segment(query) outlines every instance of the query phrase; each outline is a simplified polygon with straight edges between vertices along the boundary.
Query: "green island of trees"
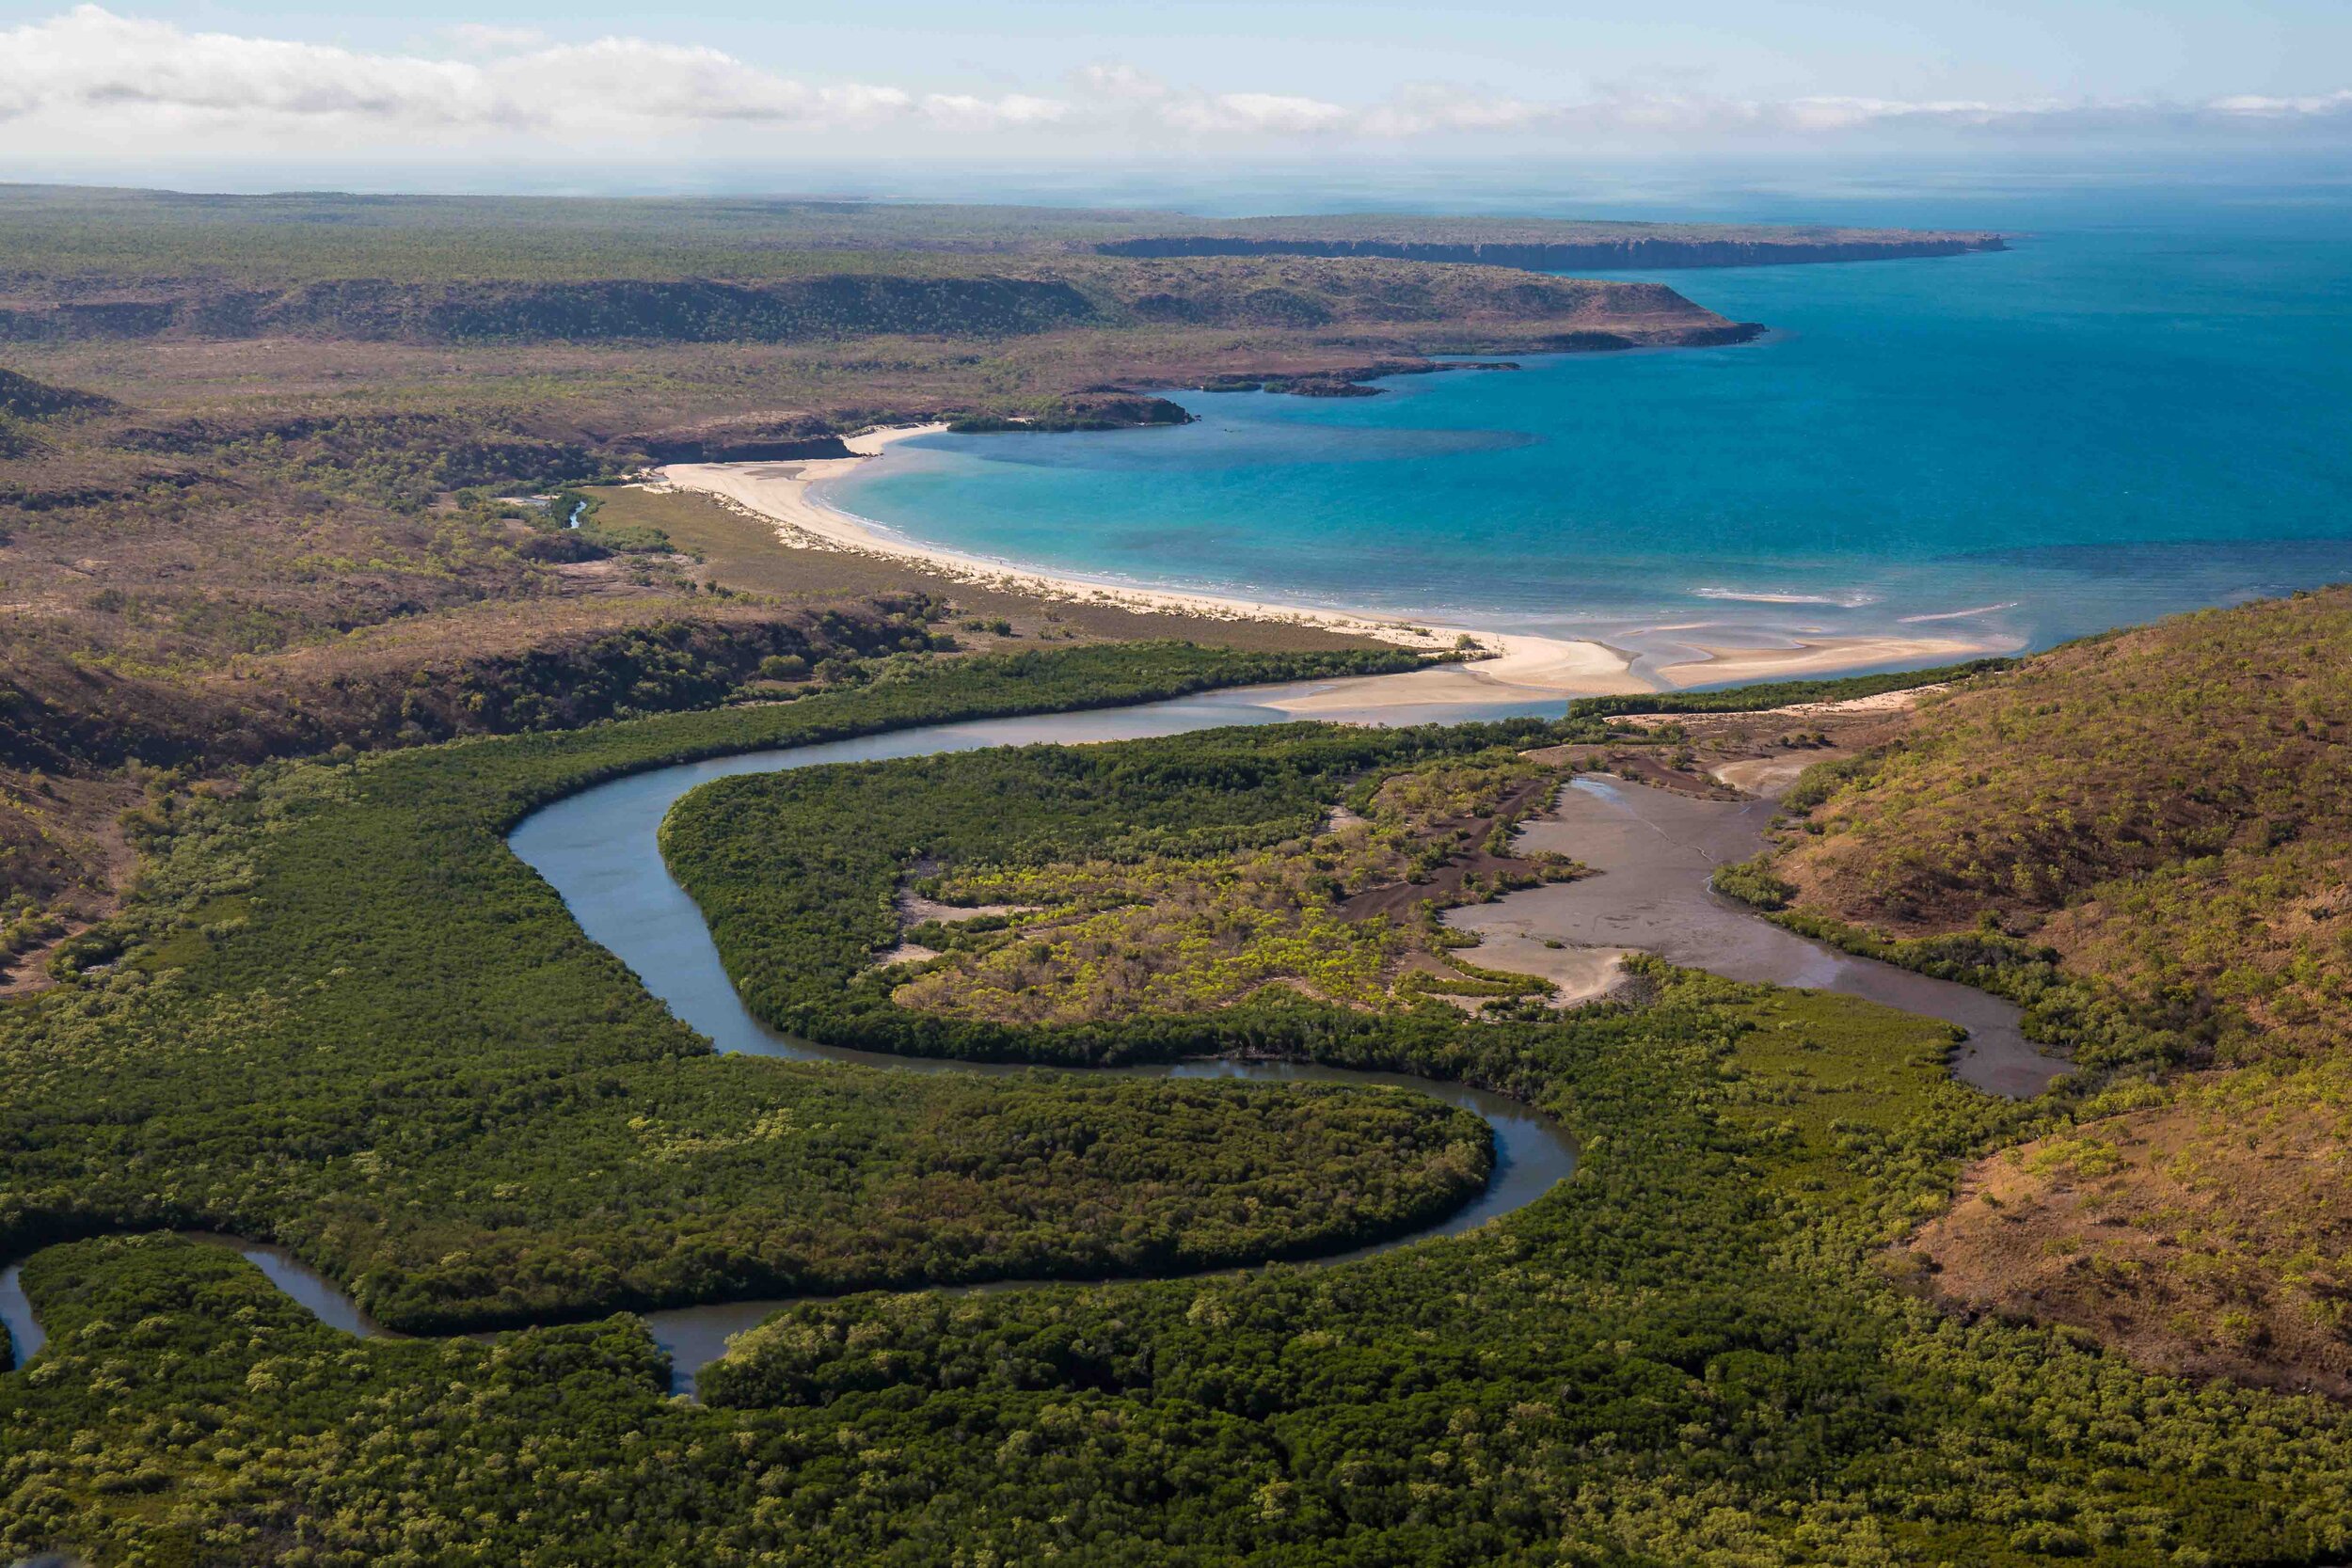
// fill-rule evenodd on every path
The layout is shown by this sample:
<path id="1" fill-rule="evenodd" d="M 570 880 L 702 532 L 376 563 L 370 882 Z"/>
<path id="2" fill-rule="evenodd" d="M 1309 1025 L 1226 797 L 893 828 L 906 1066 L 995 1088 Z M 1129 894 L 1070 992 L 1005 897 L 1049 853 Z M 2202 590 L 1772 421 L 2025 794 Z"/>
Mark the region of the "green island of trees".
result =
<path id="1" fill-rule="evenodd" d="M 915 1054 L 1091 1065 L 1232 1052 L 1311 1052 L 1299 1033 L 1328 1033 L 1331 1008 L 1293 1006 L 1299 981 L 1313 1000 L 1385 1005 L 1404 956 L 1443 950 L 1418 920 L 1343 920 L 1337 901 L 1385 873 L 1401 882 L 1454 847 L 1432 824 L 1495 806 L 1508 788 L 1549 777 L 1511 751 L 1554 739 L 1559 725 L 1520 722 L 1381 730 L 1303 724 L 1220 731 L 1081 748 L 1035 747 L 736 777 L 703 786 L 677 801 L 661 829 L 665 859 L 705 912 L 723 959 L 750 1009 L 771 1024 L 827 1043 Z M 898 1004 L 910 972 L 874 960 L 899 941 L 898 888 L 927 866 L 946 869 L 955 889 L 1051 905 L 1041 921 L 989 922 L 995 929 L 938 933 L 958 948 L 927 1007 Z M 961 1004 L 1016 952 L 1043 946 L 1024 984 L 1060 1002 L 1038 1023 Z M 1376 816 L 1317 851 L 1303 844 L 1348 795 Z M 1172 884 L 1208 890 L 1204 908 L 1183 914 Z M 1104 982 L 1103 964 L 1135 966 L 1132 984 Z M 1523 886 L 1556 872 L 1530 861 L 1518 871 Z M 1268 861 L 1295 862 L 1295 877 L 1272 875 Z"/>

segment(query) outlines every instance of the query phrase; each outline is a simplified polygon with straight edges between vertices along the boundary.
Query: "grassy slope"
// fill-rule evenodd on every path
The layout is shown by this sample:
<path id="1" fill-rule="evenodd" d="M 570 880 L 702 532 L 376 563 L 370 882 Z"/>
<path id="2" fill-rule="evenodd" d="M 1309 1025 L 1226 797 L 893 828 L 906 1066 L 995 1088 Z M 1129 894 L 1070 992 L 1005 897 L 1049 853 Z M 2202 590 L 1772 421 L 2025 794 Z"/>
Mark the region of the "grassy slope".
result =
<path id="1" fill-rule="evenodd" d="M 1971 1198 L 1922 1238 L 1954 1294 L 2091 1328 L 2153 1364 L 2352 1392 L 2352 1209 L 2338 1171 L 2352 1077 L 2352 589 L 2179 618 L 2057 651 L 1926 709 L 1893 749 L 1857 765 L 1813 815 L 1822 835 L 1801 841 L 1776 866 L 1801 888 L 1800 909 L 1910 934 L 1913 954 L 1948 952 L 1986 920 L 2056 953 L 2059 975 L 2096 993 L 2108 1015 L 2130 1019 L 2137 1052 L 2228 1069 L 2115 1091 L 2104 1103 L 2120 1114 L 1980 1169 Z"/>
<path id="2" fill-rule="evenodd" d="M 2192 615 L 2058 650 L 1923 711 L 1908 735 L 1815 813 L 1823 832 L 1781 861 L 1810 908 L 1907 933 L 1967 930 L 1985 917 L 2034 938 L 2155 1007 L 2222 1060 L 2340 1045 L 2352 1022 L 2346 989 L 2352 909 L 2336 897 L 2352 859 L 2352 589 Z"/>

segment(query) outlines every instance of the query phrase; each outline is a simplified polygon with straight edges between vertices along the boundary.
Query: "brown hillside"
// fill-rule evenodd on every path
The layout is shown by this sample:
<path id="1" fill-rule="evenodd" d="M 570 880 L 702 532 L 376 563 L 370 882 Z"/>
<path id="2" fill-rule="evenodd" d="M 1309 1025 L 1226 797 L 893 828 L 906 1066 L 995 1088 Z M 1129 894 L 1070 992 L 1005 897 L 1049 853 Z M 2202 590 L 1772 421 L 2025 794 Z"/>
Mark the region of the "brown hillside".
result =
<path id="1" fill-rule="evenodd" d="M 2352 589 L 2191 615 L 2059 650 L 1920 712 L 1914 726 L 1814 813 L 1820 835 L 1802 842 L 1780 862 L 1808 909 L 1912 934 L 1966 930 L 1987 916 L 2058 948 L 2072 967 L 2147 1000 L 2193 1004 L 2221 1053 L 2329 1048 L 2352 1039 Z"/>
<path id="2" fill-rule="evenodd" d="M 1987 918 L 2057 950 L 2061 975 L 2168 1033 L 2179 1056 L 2220 1069 L 2122 1082 L 2090 1103 L 2081 1125 L 1979 1163 L 1953 1209 L 1913 1239 L 1941 1297 L 1975 1309 L 2081 1326 L 2147 1366 L 2352 1396 L 2352 590 L 2342 589 L 2187 616 L 2056 651 L 1923 708 L 1906 734 L 1851 764 L 1778 866 L 1799 885 L 1801 909 L 1920 936 L 1963 932 Z"/>

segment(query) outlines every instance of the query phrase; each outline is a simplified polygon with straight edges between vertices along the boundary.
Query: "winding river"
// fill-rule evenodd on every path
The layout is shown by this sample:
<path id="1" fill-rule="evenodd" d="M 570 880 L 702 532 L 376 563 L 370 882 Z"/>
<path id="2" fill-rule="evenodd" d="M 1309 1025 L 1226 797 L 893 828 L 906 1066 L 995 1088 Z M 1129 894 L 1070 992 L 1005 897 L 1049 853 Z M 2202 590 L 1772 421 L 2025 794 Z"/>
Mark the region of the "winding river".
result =
<path id="1" fill-rule="evenodd" d="M 1028 1067 L 913 1059 L 826 1047 L 773 1031 L 748 1013 L 728 979 L 698 909 L 671 878 L 657 847 L 658 826 L 673 802 L 695 787 L 723 776 L 1037 743 L 1084 744 L 1290 720 L 1279 703 L 1315 689 L 1292 687 L 1203 696 L 1102 711 L 927 726 L 820 745 L 754 752 L 661 768 L 596 784 L 545 807 L 516 827 L 509 847 L 555 888 L 587 934 L 615 953 L 676 1016 L 725 1052 L 921 1071 L 1018 1072 Z M 1575 854 L 1607 875 L 1526 892 L 1461 915 L 1464 927 L 1493 927 L 1498 942 L 1652 948 L 1671 959 L 1741 978 L 1848 991 L 1963 1024 L 1975 1051 L 1955 1065 L 1962 1077 L 2000 1093 L 2034 1092 L 2064 1065 L 2040 1057 L 2016 1033 L 2016 1009 L 1985 994 L 1836 953 L 1789 934 L 1708 892 L 1706 878 L 1717 863 L 1752 854 L 1770 804 L 1711 802 L 1585 779 L 1561 794 L 1561 820 L 1531 826 L 1528 842 Z M 1465 1230 L 1529 1204 L 1575 1169 L 1575 1150 L 1558 1127 L 1518 1101 L 1454 1084 L 1406 1076 L 1277 1063 L 1206 1061 L 1104 1070 L 1124 1075 L 1223 1076 L 1272 1081 L 1404 1085 L 1479 1115 L 1493 1132 L 1495 1164 L 1486 1192 L 1443 1221 L 1394 1239 L 1321 1260 L 1339 1263 Z M 644 1313 L 658 1344 L 673 1357 L 675 1392 L 691 1394 L 696 1371 L 724 1353 L 726 1340 L 790 1302 L 775 1298 Z M 279 1249 L 217 1236 L 205 1239 L 234 1247 L 326 1323 L 363 1336 L 380 1332 L 341 1290 Z M 23 1362 L 44 1342 L 12 1266 L 0 1275 L 0 1312 Z M 1449 709 L 1447 720 L 1514 717 L 1525 706 Z M 969 1290 L 999 1291 L 1035 1282 L 1004 1281 Z"/>

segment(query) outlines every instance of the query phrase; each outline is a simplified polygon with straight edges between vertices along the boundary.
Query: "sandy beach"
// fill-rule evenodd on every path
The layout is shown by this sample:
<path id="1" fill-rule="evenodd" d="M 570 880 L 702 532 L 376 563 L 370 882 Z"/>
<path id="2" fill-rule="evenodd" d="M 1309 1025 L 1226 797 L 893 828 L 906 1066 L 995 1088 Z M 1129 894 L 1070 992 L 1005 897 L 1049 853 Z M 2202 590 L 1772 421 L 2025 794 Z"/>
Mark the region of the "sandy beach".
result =
<path id="1" fill-rule="evenodd" d="M 1800 641 L 1793 647 L 1763 649 L 1699 646 L 1700 658 L 1661 667 L 1659 673 L 1675 688 L 1793 678 L 1913 662 L 1949 663 L 2005 650 L 1982 642 L 1948 638 L 1852 637 Z"/>
<path id="2" fill-rule="evenodd" d="M 1218 620 L 1250 620 L 1316 626 L 1430 652 L 1454 650 L 1469 638 L 1489 656 L 1395 675 L 1343 680 L 1279 705 L 1301 716 L 1542 701 L 1658 690 L 1658 683 L 1634 673 L 1629 656 L 1602 642 L 1412 622 L 1396 617 L 1187 592 L 1098 583 L 1067 575 L 1014 566 L 902 538 L 823 503 L 813 492 L 903 439 L 945 430 L 942 424 L 887 427 L 847 438 L 850 457 L 779 462 L 675 464 L 662 468 L 656 485 L 707 494 L 728 506 L 771 522 L 787 547 L 833 549 L 908 561 L 956 581 L 1058 602 L 1097 604 Z M 1905 662 L 1961 658 L 1996 650 L 1949 638 L 1821 638 L 1785 648 L 1694 647 L 1697 657 L 1658 667 L 1656 675 L 1670 688 L 1783 677 Z"/>

